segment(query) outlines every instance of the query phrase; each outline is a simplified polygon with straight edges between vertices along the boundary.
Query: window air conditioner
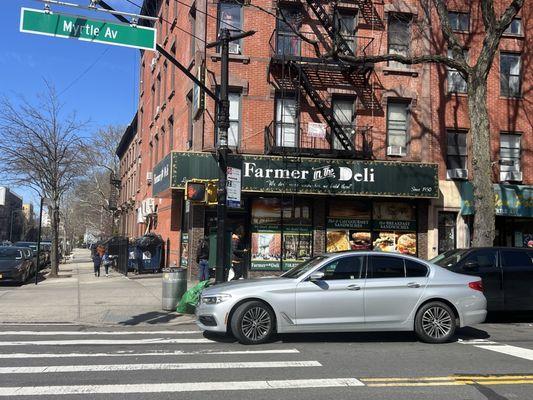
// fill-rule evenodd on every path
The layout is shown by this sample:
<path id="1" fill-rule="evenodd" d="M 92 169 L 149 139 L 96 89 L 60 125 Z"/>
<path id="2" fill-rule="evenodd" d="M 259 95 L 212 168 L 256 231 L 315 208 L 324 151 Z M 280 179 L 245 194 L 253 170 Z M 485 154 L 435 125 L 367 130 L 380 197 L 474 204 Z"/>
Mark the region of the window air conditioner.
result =
<path id="1" fill-rule="evenodd" d="M 500 172 L 500 181 L 522 181 L 523 179 L 523 175 L 521 171 L 507 171 L 505 172 Z"/>
<path id="2" fill-rule="evenodd" d="M 387 149 L 387 155 L 390 156 L 405 156 L 406 154 L 406 147 L 400 146 L 388 146 Z"/>
<path id="3" fill-rule="evenodd" d="M 151 172 L 147 172 L 146 177 L 147 183 L 150 184 L 152 183 L 153 177 L 153 173 Z"/>
<path id="4" fill-rule="evenodd" d="M 447 172 L 447 179 L 468 179 L 468 170 L 466 169 L 461 169 L 458 168 L 454 169 L 448 169 Z"/>

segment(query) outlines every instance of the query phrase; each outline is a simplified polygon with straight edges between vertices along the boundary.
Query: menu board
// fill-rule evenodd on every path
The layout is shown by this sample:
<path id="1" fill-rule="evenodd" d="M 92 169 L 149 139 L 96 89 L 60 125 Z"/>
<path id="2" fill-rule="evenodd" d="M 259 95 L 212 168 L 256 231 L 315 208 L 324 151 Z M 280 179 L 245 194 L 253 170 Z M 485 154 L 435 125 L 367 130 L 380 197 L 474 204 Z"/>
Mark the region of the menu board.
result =
<path id="1" fill-rule="evenodd" d="M 367 201 L 341 200 L 334 200 L 330 202 L 329 215 L 327 221 L 327 239 L 326 248 L 327 252 L 343 251 L 350 250 L 370 250 L 372 245 L 370 229 L 371 203 Z"/>
<path id="2" fill-rule="evenodd" d="M 181 249 L 180 266 L 184 268 L 188 268 L 188 263 L 189 243 L 189 234 L 187 233 L 182 233 L 181 238 Z"/>
<path id="3" fill-rule="evenodd" d="M 417 246 L 416 225 L 415 208 L 411 205 L 407 203 L 389 202 L 375 202 L 373 206 L 373 219 L 372 226 L 375 233 L 374 234 L 372 245 L 373 250 L 387 252 L 394 252 L 413 255 L 417 255 Z"/>

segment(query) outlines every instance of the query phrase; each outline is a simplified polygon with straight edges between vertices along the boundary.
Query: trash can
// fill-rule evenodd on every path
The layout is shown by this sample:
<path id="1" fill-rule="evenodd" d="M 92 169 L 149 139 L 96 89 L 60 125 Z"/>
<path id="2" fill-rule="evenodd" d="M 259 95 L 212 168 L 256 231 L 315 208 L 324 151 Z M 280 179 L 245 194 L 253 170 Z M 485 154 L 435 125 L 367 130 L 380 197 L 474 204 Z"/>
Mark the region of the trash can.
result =
<path id="1" fill-rule="evenodd" d="M 187 289 L 187 270 L 179 267 L 177 268 L 171 268 L 164 271 L 162 285 L 162 310 L 172 311 L 176 310 L 177 305 L 183 295 Z"/>

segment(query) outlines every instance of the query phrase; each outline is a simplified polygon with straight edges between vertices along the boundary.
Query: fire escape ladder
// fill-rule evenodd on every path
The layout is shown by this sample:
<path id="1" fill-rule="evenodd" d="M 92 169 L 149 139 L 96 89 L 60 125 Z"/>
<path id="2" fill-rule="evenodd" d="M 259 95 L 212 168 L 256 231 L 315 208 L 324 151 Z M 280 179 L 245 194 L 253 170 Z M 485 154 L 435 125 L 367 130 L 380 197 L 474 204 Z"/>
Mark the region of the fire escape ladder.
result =
<path id="1" fill-rule="evenodd" d="M 342 53 L 350 56 L 354 56 L 354 53 L 346 41 L 341 35 L 337 33 L 335 28 L 329 16 L 319 0 L 305 0 L 311 9 L 323 26 L 334 43 L 340 51 Z"/>
<path id="2" fill-rule="evenodd" d="M 294 67 L 298 74 L 291 74 L 292 81 L 294 86 L 304 90 L 323 117 L 331 129 L 331 131 L 338 140 L 343 148 L 348 151 L 355 153 L 355 148 L 353 143 L 349 136 L 347 136 L 342 127 L 333 116 L 329 108 L 314 87 L 307 74 L 304 67 L 299 62 L 290 61 L 290 65 Z M 331 139 L 331 135 L 329 135 L 328 140 L 333 146 L 333 142 Z"/>

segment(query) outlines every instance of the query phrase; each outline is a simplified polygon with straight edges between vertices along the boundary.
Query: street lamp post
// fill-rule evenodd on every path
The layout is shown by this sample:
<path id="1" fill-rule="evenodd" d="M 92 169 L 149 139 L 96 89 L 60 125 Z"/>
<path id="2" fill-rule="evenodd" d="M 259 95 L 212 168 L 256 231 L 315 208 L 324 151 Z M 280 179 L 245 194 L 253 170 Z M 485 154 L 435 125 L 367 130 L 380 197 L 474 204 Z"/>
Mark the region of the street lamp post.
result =
<path id="1" fill-rule="evenodd" d="M 38 283 L 38 273 L 40 265 L 40 260 L 41 242 L 42 220 L 43 208 L 45 203 L 47 199 L 41 196 L 40 201 L 39 223 L 38 232 L 37 250 L 37 254 L 35 280 L 35 285 L 39 284 Z"/>

